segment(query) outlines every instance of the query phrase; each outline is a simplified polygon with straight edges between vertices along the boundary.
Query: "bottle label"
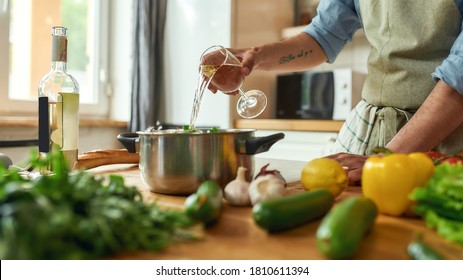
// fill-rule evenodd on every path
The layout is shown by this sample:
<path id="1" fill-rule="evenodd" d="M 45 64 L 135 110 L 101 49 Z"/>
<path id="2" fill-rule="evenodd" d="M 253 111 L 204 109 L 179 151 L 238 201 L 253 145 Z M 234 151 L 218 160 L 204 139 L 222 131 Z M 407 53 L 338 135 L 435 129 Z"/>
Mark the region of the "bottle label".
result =
<path id="1" fill-rule="evenodd" d="M 39 106 L 38 111 L 38 124 L 39 128 L 38 133 L 39 143 L 39 152 L 46 153 L 50 151 L 50 135 L 49 112 L 49 108 L 48 97 L 43 96 L 38 98 L 38 102 Z"/>
<path id="2" fill-rule="evenodd" d="M 71 170 L 75 168 L 77 161 L 79 130 L 79 93 L 59 93 L 58 97 L 56 101 L 52 101 L 46 96 L 39 97 L 39 152 L 44 153 L 48 153 L 54 147 L 58 147 L 64 154 L 70 165 Z"/>
<path id="3" fill-rule="evenodd" d="M 63 150 L 74 150 L 78 149 L 79 127 L 79 93 L 59 93 L 58 101 L 62 101 L 62 124 L 63 122 L 62 131 L 62 135 L 60 143 Z"/>

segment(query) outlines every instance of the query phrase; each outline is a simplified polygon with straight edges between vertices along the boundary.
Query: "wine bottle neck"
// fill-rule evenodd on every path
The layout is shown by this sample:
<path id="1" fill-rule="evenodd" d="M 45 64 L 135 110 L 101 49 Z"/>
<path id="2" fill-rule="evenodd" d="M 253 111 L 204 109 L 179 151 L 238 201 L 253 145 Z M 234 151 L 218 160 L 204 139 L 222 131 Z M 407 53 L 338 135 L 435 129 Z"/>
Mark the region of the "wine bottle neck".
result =
<path id="1" fill-rule="evenodd" d="M 52 61 L 51 68 L 51 70 L 55 71 L 59 71 L 66 72 L 66 64 L 68 64 L 64 61 Z"/>
<path id="2" fill-rule="evenodd" d="M 67 60 L 67 37 L 63 36 L 52 36 L 52 61 L 55 62 L 66 62 Z"/>

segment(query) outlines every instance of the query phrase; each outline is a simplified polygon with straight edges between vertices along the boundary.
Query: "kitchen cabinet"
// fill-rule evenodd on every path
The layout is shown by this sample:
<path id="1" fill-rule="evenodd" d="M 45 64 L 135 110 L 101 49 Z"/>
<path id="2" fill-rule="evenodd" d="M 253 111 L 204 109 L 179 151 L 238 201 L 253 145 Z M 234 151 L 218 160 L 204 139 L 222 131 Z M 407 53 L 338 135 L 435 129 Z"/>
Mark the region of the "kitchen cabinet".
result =
<path id="1" fill-rule="evenodd" d="M 267 158 L 273 158 L 287 160 L 297 160 L 306 162 L 312 159 L 328 155 L 337 137 L 339 131 L 344 121 L 320 120 L 292 120 L 270 119 L 266 119 L 246 120 L 242 119 L 235 122 L 235 126 L 239 128 L 257 128 L 256 136 L 263 136 L 272 134 L 278 132 L 284 132 L 285 138 L 274 144 L 268 152 L 256 155 L 256 157 Z"/>
<path id="2" fill-rule="evenodd" d="M 235 121 L 235 127 L 240 128 L 253 128 L 273 130 L 305 131 L 328 132 L 338 132 L 341 128 L 344 122 L 340 120 L 318 120 L 288 119 L 239 119 Z"/>
<path id="3" fill-rule="evenodd" d="M 329 155 L 332 147 L 337 137 L 337 132 L 315 132 L 293 131 L 289 131 L 281 130 L 283 131 L 267 130 L 257 130 L 255 134 L 257 136 L 266 136 L 278 132 L 282 132 L 285 134 L 285 138 L 273 144 L 269 151 L 256 155 L 256 157 L 263 158 L 269 158 L 281 160 L 291 160 L 308 162 L 313 159 Z"/>

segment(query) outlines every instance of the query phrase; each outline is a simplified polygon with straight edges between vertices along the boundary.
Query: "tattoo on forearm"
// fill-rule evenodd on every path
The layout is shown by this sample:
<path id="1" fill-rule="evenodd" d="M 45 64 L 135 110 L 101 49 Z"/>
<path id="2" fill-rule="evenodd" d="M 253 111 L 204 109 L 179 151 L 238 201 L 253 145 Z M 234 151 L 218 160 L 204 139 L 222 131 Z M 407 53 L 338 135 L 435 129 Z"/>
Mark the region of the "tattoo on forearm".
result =
<path id="1" fill-rule="evenodd" d="M 312 50 L 301 50 L 300 52 L 296 54 L 296 56 L 293 54 L 289 54 L 288 56 L 284 56 L 280 58 L 279 63 L 280 64 L 284 64 L 293 60 L 297 58 L 306 57 L 311 53 L 312 53 Z"/>

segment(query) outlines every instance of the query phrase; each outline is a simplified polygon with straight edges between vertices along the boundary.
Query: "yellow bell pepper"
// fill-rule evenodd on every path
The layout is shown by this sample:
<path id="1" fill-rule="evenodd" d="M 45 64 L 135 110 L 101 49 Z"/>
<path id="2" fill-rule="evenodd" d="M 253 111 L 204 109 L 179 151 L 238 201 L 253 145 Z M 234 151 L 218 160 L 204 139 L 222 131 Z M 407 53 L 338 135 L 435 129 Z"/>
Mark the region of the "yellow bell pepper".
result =
<path id="1" fill-rule="evenodd" d="M 407 154 L 391 153 L 381 157 L 376 155 L 369 157 L 365 162 L 362 173 L 362 191 L 364 196 L 373 200 L 376 204 L 380 213 L 386 214 L 394 216 L 399 216 L 407 212 L 414 203 L 408 198 L 414 188 L 423 187 L 432 175 L 434 171 L 434 165 L 432 160 L 424 153 L 417 152 L 415 153 Z"/>

